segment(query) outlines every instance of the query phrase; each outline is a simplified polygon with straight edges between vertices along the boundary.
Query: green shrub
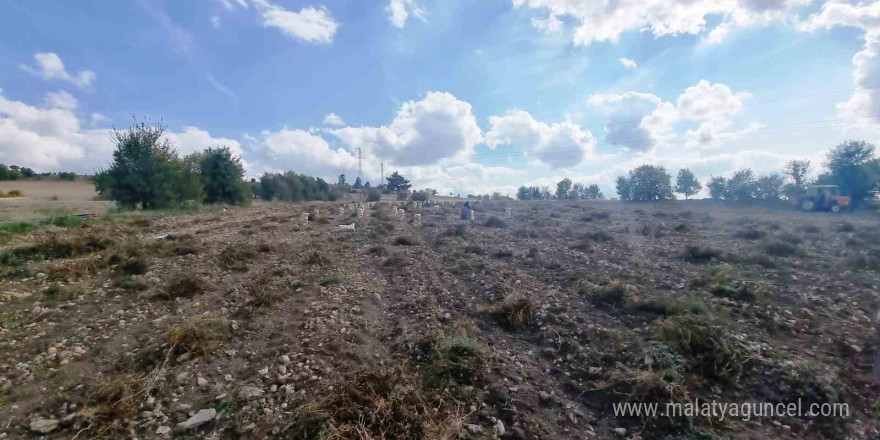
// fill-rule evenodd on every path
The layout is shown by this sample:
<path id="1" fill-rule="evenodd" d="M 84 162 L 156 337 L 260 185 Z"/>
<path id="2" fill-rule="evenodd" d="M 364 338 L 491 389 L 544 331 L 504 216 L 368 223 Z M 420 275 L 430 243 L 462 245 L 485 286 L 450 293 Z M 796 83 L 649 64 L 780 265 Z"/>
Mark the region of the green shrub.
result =
<path id="1" fill-rule="evenodd" d="M 685 260 L 692 262 L 706 262 L 719 259 L 722 255 L 722 252 L 718 249 L 704 246 L 692 245 L 688 245 L 685 249 Z"/>
<path id="2" fill-rule="evenodd" d="M 764 246 L 764 249 L 767 254 L 775 256 L 786 257 L 795 255 L 800 251 L 797 245 L 787 242 L 779 240 L 775 240 L 768 243 Z"/>
<path id="3" fill-rule="evenodd" d="M 205 198 L 205 203 L 225 203 L 233 205 L 241 205 L 247 203 L 250 199 L 252 194 L 249 185 L 242 185 L 242 179 L 244 175 L 244 168 L 240 158 L 233 156 L 229 148 L 225 147 L 209 148 L 202 153 L 199 167 L 204 188 Z"/>
<path id="4" fill-rule="evenodd" d="M 381 200 L 381 193 L 378 189 L 372 188 L 368 190 L 366 200 L 369 202 L 377 202 Z"/>
<path id="5" fill-rule="evenodd" d="M 484 224 L 485 227 L 496 228 L 506 228 L 507 226 L 506 222 L 495 216 L 490 216 L 486 221 Z"/>

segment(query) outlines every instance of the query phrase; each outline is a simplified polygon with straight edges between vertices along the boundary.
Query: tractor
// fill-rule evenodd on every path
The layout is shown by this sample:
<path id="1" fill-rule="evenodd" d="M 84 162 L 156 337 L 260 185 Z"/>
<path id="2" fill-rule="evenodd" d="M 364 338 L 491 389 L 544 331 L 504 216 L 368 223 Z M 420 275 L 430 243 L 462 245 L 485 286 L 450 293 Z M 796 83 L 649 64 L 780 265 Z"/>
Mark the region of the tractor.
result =
<path id="1" fill-rule="evenodd" d="M 838 213 L 850 206 L 850 197 L 840 195 L 840 188 L 836 185 L 812 185 L 807 188 L 805 193 L 796 199 L 797 206 L 805 211 L 830 211 L 834 213 Z"/>

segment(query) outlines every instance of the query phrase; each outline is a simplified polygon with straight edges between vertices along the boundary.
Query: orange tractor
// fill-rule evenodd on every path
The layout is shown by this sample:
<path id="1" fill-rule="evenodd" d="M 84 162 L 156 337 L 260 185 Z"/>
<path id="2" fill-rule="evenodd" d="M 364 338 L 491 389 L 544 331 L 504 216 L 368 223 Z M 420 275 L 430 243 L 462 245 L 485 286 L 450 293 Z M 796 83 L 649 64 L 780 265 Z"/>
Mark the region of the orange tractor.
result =
<path id="1" fill-rule="evenodd" d="M 796 199 L 797 206 L 806 211 L 829 211 L 837 213 L 850 207 L 850 197 L 840 195 L 840 188 L 836 185 L 812 185 L 807 188 L 806 193 Z"/>

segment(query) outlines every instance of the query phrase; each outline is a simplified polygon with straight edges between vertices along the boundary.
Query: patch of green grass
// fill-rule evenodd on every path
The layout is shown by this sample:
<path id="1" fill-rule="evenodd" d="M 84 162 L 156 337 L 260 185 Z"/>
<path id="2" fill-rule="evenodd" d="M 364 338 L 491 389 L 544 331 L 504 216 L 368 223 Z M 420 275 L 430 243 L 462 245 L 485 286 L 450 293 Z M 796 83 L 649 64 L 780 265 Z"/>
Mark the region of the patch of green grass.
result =
<path id="1" fill-rule="evenodd" d="M 320 284 L 325 287 L 341 284 L 343 283 L 344 279 L 342 276 L 338 275 L 334 275 L 334 276 L 327 278 Z"/>

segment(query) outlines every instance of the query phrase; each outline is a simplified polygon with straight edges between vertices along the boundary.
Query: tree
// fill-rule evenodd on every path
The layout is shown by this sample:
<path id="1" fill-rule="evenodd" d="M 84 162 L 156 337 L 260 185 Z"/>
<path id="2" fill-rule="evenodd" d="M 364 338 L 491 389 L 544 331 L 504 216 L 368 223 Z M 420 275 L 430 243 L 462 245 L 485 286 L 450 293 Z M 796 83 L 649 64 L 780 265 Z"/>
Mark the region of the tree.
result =
<path id="1" fill-rule="evenodd" d="M 589 200 L 604 200 L 604 196 L 601 191 L 598 185 L 592 184 L 585 188 L 583 195 L 583 198 Z"/>
<path id="2" fill-rule="evenodd" d="M 240 158 L 233 155 L 228 147 L 221 146 L 213 148 L 209 148 L 200 155 L 199 169 L 205 192 L 205 202 L 211 204 L 215 203 L 244 204 L 249 200 L 250 188 L 243 184 L 244 168 Z"/>
<path id="3" fill-rule="evenodd" d="M 783 175 L 774 173 L 769 175 L 759 177 L 756 182 L 755 187 L 755 197 L 759 200 L 767 202 L 775 202 L 781 199 L 785 178 Z"/>
<path id="4" fill-rule="evenodd" d="M 785 175 L 791 178 L 795 187 L 800 188 L 805 188 L 807 184 L 806 177 L 808 175 L 811 164 L 809 160 L 790 160 L 785 166 L 783 171 Z"/>
<path id="5" fill-rule="evenodd" d="M 355 189 L 360 189 L 363 187 L 362 182 L 360 177 L 357 177 L 352 187 Z"/>
<path id="6" fill-rule="evenodd" d="M 341 174 L 338 176 L 338 180 L 337 184 L 340 185 L 346 185 L 346 178 L 345 174 Z"/>
<path id="7" fill-rule="evenodd" d="M 645 164 L 640 166 L 629 172 L 629 178 L 623 177 L 618 178 L 618 192 L 621 196 L 621 200 L 642 201 L 658 201 L 674 199 L 671 182 L 671 177 L 662 166 L 654 166 Z M 623 199 L 625 194 L 621 192 L 622 188 L 626 194 L 627 199 Z"/>
<path id="8" fill-rule="evenodd" d="M 628 178 L 624 176 L 619 176 L 616 181 L 616 190 L 621 201 L 632 201 L 631 189 L 631 185 Z"/>
<path id="9" fill-rule="evenodd" d="M 412 200 L 415 201 L 422 201 L 420 202 L 428 201 L 430 197 L 430 193 L 426 191 L 417 191 L 412 194 Z"/>
<path id="10" fill-rule="evenodd" d="M 748 168 L 745 168 L 735 171 L 732 177 L 728 180 L 726 190 L 725 199 L 742 202 L 753 200 L 756 196 L 756 187 L 757 183 L 752 170 Z"/>
<path id="11" fill-rule="evenodd" d="M 727 179 L 721 176 L 710 176 L 709 184 L 708 182 L 707 187 L 710 194 L 711 199 L 716 200 L 720 200 L 724 199 L 727 193 Z"/>
<path id="12" fill-rule="evenodd" d="M 684 194 L 687 200 L 690 196 L 698 193 L 702 189 L 702 185 L 693 173 L 689 169 L 685 168 L 679 171 L 676 181 L 675 192 Z"/>
<path id="13" fill-rule="evenodd" d="M 33 177 L 36 173 L 31 168 L 23 167 L 20 171 L 21 175 L 27 178 Z"/>
<path id="14" fill-rule="evenodd" d="M 369 181 L 367 181 L 363 186 L 363 188 L 368 189 L 372 188 L 371 187 L 371 185 Z"/>
<path id="15" fill-rule="evenodd" d="M 825 165 L 827 169 L 827 176 L 822 176 L 824 181 L 840 186 L 841 192 L 851 197 L 853 207 L 857 207 L 877 189 L 880 184 L 880 161 L 874 155 L 875 149 L 874 145 L 863 141 L 845 141 L 834 148 L 827 154 Z"/>
<path id="16" fill-rule="evenodd" d="M 367 190 L 367 201 L 372 202 L 378 202 L 381 198 L 381 193 L 378 189 L 372 188 Z"/>
<path id="17" fill-rule="evenodd" d="M 567 199 L 572 186 L 572 182 L 569 178 L 565 178 L 557 183 L 556 191 L 556 195 L 557 199 L 562 200 Z"/>
<path id="18" fill-rule="evenodd" d="M 408 190 L 411 186 L 410 181 L 406 179 L 402 176 L 396 171 L 386 178 L 387 182 L 387 187 L 390 191 L 397 192 L 402 192 Z"/>
<path id="19" fill-rule="evenodd" d="M 96 176 L 95 185 L 99 193 L 106 195 L 124 207 L 132 208 L 155 209 L 171 207 L 194 199 L 196 191 L 193 187 L 190 171 L 194 171 L 178 158 L 176 151 L 170 141 L 162 139 L 165 128 L 160 124 L 151 127 L 142 122 L 126 130 L 113 130 L 112 139 L 116 144 L 110 169 L 100 171 Z"/>

